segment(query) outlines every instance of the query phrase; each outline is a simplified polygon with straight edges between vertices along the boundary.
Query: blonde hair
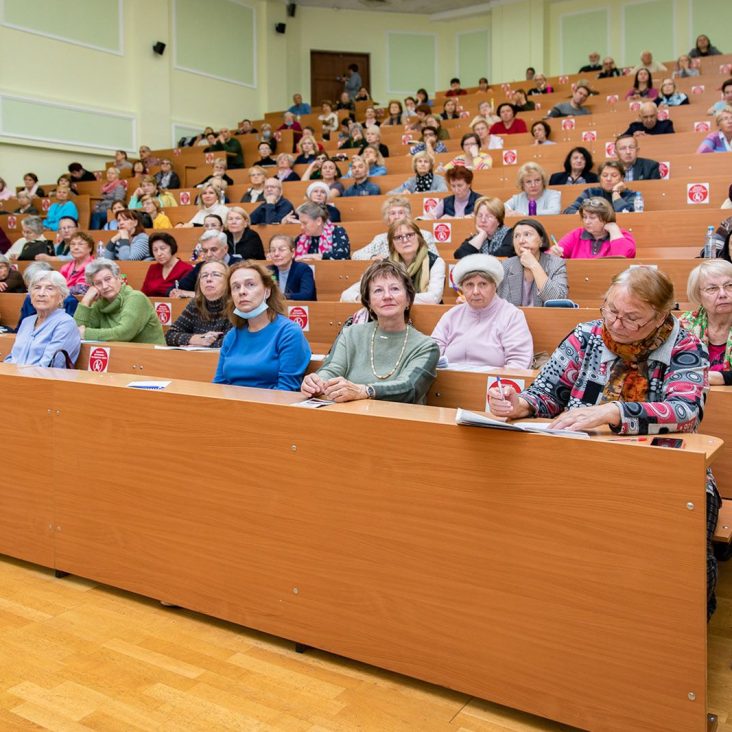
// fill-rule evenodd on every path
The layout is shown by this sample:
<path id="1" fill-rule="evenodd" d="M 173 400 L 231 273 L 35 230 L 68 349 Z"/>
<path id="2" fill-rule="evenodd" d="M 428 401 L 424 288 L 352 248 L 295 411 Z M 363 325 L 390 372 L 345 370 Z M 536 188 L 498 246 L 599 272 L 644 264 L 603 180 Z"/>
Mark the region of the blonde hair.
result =
<path id="1" fill-rule="evenodd" d="M 505 207 L 503 203 L 499 198 L 493 197 L 483 196 L 476 201 L 474 207 L 474 215 L 477 217 L 478 212 L 481 207 L 486 207 L 489 212 L 498 220 L 500 225 L 504 225 L 505 213 Z"/>
<path id="2" fill-rule="evenodd" d="M 382 217 L 386 221 L 389 210 L 394 207 L 401 207 L 406 208 L 411 217 L 411 204 L 408 198 L 404 196 L 396 195 L 387 198 L 382 205 L 381 209 Z"/>
<path id="3" fill-rule="evenodd" d="M 416 162 L 420 159 L 426 159 L 430 161 L 430 171 L 432 171 L 434 167 L 434 160 L 431 154 L 425 150 L 422 150 L 414 155 L 412 159 L 412 169 L 416 174 Z"/>
<path id="4" fill-rule="evenodd" d="M 536 173 L 541 176 L 543 187 L 546 188 L 548 181 L 548 176 L 542 167 L 538 164 L 534 162 L 526 162 L 519 169 L 517 177 L 517 185 L 519 190 L 523 190 L 523 180 L 529 173 Z"/>
<path id="5" fill-rule="evenodd" d="M 604 296 L 606 300 L 615 287 L 624 287 L 635 297 L 649 305 L 659 313 L 669 313 L 675 306 L 675 297 L 673 284 L 668 275 L 657 269 L 646 266 L 638 266 L 624 270 L 617 274 Z"/>
<path id="6" fill-rule="evenodd" d="M 687 283 L 687 299 L 697 307 L 701 305 L 701 294 L 702 280 L 707 277 L 716 276 L 726 276 L 732 280 L 732 263 L 722 259 L 710 259 L 703 262 L 690 271 Z"/>

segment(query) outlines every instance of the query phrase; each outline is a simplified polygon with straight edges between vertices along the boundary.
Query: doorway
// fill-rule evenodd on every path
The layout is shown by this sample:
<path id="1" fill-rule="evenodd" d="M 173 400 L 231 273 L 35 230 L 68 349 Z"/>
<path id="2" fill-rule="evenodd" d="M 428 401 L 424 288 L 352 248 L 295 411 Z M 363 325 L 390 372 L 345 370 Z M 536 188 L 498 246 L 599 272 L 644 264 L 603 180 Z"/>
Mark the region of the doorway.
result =
<path id="1" fill-rule="evenodd" d="M 337 102 L 344 87 L 342 81 L 337 81 L 337 77 L 343 77 L 350 64 L 357 63 L 364 87 L 371 92 L 370 77 L 370 54 L 358 53 L 321 51 L 310 51 L 311 87 L 310 98 L 314 113 L 319 108 L 321 101 L 327 99 Z"/>

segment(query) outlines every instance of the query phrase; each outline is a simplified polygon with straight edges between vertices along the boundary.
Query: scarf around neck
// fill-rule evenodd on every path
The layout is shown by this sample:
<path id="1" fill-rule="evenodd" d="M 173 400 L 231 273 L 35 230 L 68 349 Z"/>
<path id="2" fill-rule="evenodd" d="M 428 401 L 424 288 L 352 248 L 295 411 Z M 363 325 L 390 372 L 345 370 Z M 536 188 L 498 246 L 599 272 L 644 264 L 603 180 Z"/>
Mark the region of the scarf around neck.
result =
<path id="1" fill-rule="evenodd" d="M 318 242 L 318 253 L 323 254 L 329 253 L 333 247 L 333 238 L 335 226 L 332 222 L 326 221 L 323 225 L 323 229 Z M 296 258 L 308 254 L 312 239 L 317 237 L 311 237 L 303 233 L 297 240 L 296 244 L 295 253 Z"/>
<path id="2" fill-rule="evenodd" d="M 432 172 L 431 172 L 423 176 L 417 175 L 416 178 L 416 192 L 427 192 L 431 191 L 434 177 Z"/>
<path id="3" fill-rule="evenodd" d="M 689 331 L 699 338 L 705 345 L 709 346 L 708 333 L 708 313 L 701 305 L 698 310 L 686 312 L 680 319 L 682 327 Z M 731 329 L 726 342 L 724 359 L 727 369 L 732 369 L 732 329 Z"/>
<path id="4" fill-rule="evenodd" d="M 427 246 L 421 246 L 411 264 L 407 266 L 407 272 L 415 287 L 417 293 L 427 292 L 429 282 L 430 266 Z M 406 264 L 395 250 L 389 256 L 390 261 Z"/>

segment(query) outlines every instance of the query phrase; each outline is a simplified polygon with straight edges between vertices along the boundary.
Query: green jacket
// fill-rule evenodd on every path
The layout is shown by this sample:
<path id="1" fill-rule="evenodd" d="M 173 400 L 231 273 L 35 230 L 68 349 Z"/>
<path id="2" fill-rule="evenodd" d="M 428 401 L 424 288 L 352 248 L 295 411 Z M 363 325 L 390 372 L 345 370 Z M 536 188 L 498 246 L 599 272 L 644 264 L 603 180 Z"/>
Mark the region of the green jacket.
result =
<path id="1" fill-rule="evenodd" d="M 165 345 L 163 330 L 151 302 L 147 296 L 124 284 L 117 297 L 111 302 L 100 299 L 88 307 L 80 303 L 74 316 L 77 324 L 85 326 L 85 339 L 90 340 L 132 342 Z"/>

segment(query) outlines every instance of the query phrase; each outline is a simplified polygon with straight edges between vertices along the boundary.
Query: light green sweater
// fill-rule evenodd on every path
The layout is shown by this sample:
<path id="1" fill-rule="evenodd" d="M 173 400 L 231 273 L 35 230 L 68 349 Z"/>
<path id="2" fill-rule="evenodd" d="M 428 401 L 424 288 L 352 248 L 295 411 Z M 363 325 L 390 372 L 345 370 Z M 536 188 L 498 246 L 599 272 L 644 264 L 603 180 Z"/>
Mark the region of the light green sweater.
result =
<path id="1" fill-rule="evenodd" d="M 124 284 L 117 297 L 111 302 L 99 298 L 91 307 L 79 304 L 74 316 L 77 324 L 85 326 L 85 339 L 91 340 L 148 343 L 165 345 L 163 330 L 148 296 Z"/>
<path id="2" fill-rule="evenodd" d="M 439 357 L 439 348 L 435 341 L 410 326 L 405 351 L 399 366 L 390 378 L 383 380 L 377 378 L 371 368 L 371 339 L 377 324 L 372 322 L 348 326 L 344 329 L 338 338 L 329 356 L 317 373 L 323 380 L 341 376 L 354 383 L 373 386 L 377 399 L 401 402 L 425 404 L 428 391 L 436 376 L 436 367 Z M 374 344 L 374 365 L 377 374 L 385 375 L 394 368 L 404 343 L 404 332 L 390 333 L 378 330 Z"/>

